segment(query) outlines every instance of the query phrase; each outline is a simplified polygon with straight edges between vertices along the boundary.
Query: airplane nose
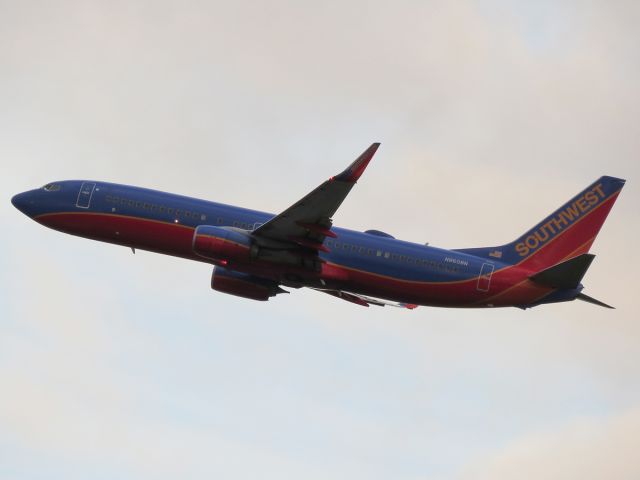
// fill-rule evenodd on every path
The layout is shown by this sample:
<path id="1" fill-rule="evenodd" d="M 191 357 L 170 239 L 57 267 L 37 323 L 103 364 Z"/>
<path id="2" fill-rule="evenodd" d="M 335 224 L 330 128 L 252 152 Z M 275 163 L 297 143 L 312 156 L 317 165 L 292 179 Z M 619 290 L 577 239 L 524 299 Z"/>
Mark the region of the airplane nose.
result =
<path id="1" fill-rule="evenodd" d="M 31 192 L 24 192 L 16 195 L 12 197 L 11 201 L 15 208 L 16 208 L 26 215 L 30 217 L 29 211 L 34 207 L 34 202 L 31 195 L 29 193 Z"/>

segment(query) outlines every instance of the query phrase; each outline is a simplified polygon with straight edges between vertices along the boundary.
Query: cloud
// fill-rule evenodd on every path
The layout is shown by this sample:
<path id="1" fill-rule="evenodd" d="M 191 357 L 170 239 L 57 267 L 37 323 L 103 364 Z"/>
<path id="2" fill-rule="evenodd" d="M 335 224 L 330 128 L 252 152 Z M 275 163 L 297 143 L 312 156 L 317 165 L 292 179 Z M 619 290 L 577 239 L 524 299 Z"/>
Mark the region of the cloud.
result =
<path id="1" fill-rule="evenodd" d="M 640 474 L 640 460 L 636 454 L 637 448 L 637 440 L 640 434 L 640 408 L 638 407 L 604 418 L 584 418 L 553 429 L 535 434 L 530 434 L 511 442 L 502 449 L 474 462 L 465 469 L 458 479 L 490 479 L 497 480 L 518 478 L 522 479 L 551 480 L 559 479 L 568 480 L 595 480 L 609 477 L 624 480 L 636 479 Z"/>

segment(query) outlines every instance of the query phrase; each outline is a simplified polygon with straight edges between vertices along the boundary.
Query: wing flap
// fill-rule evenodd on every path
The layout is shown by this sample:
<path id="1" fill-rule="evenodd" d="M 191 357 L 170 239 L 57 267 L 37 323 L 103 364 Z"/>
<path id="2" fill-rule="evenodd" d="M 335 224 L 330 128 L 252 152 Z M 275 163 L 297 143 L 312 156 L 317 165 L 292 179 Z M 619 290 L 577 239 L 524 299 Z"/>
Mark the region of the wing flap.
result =
<path id="1" fill-rule="evenodd" d="M 411 309 L 409 310 L 415 309 L 418 305 L 405 303 L 393 302 L 384 300 L 353 293 L 340 290 L 330 289 L 325 289 L 313 288 L 313 289 L 336 297 L 368 308 L 370 305 L 379 306 L 390 306 L 398 308 Z"/>

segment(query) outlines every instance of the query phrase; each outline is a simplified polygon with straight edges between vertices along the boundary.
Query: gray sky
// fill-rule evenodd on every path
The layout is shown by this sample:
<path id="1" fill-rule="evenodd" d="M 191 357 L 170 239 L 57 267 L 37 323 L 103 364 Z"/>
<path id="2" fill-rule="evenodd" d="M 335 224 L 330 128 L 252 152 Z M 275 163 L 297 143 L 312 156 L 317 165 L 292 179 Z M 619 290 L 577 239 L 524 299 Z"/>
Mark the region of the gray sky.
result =
<path id="1" fill-rule="evenodd" d="M 640 475 L 637 440 L 640 436 L 640 328 L 636 311 L 638 214 L 640 41 L 638 2 L 508 2 L 504 1 L 418 2 L 87 2 L 0 2 L 0 186 L 3 192 L 0 285 L 0 476 L 4 478 L 191 478 L 204 475 L 224 478 L 525 479 L 637 479 Z M 618 307 L 612 312 L 582 303 L 548 306 L 525 312 L 513 309 L 487 311 L 366 309 L 304 290 L 263 304 L 210 292 L 208 266 L 76 238 L 43 228 L 17 212 L 8 201 L 13 194 L 59 179 L 88 178 L 145 186 L 273 212 L 280 211 L 345 166 L 373 141 L 383 142 L 373 162 L 335 218 L 336 224 L 358 229 L 381 228 L 403 239 L 455 248 L 499 244 L 510 241 L 603 173 L 629 180 L 592 250 L 598 257 L 585 278 L 586 292 Z"/>

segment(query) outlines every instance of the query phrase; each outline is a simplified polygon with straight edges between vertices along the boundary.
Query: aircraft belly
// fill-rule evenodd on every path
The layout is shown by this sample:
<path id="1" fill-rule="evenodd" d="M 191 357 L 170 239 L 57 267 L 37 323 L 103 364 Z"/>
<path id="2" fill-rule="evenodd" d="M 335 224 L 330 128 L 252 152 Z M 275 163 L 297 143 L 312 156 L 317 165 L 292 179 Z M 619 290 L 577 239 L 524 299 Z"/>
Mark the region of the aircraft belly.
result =
<path id="1" fill-rule="evenodd" d="M 195 257 L 192 251 L 193 228 L 185 225 L 157 221 L 128 216 L 88 212 L 65 212 L 43 215 L 37 218 L 40 223 L 50 228 L 81 237 L 173 255 L 190 258 Z"/>
<path id="2" fill-rule="evenodd" d="M 475 276 L 465 280 L 441 281 L 422 281 L 406 280 L 359 270 L 346 269 L 348 277 L 341 287 L 346 291 L 385 299 L 399 302 L 423 305 L 455 307 L 491 307 L 521 305 L 529 304 L 547 295 L 551 289 L 537 285 L 527 279 L 526 272 L 515 269 L 505 269 L 494 274 L 491 282 L 486 290 L 480 289 L 481 283 L 479 277 Z"/>

